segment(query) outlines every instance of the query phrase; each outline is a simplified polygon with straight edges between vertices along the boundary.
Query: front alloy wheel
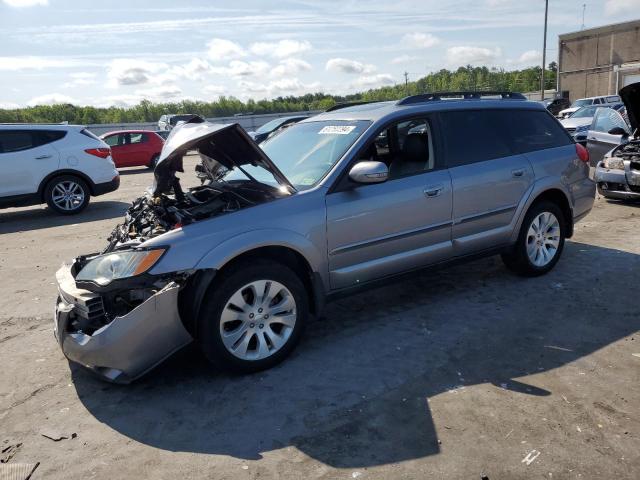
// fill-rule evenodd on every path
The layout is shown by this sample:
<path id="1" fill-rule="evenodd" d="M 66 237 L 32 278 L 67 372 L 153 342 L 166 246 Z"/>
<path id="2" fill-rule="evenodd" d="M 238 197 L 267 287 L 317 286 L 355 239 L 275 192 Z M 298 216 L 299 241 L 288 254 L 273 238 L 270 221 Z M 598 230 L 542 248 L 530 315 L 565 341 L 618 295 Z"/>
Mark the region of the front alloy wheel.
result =
<path id="1" fill-rule="evenodd" d="M 195 336 L 207 358 L 219 368 L 240 372 L 252 372 L 270 368 L 284 359 L 294 348 L 301 336 L 309 313 L 308 295 L 298 274 L 286 265 L 271 261 L 258 260 L 250 263 L 240 263 L 223 270 L 210 287 L 204 301 L 197 320 Z"/>
<path id="2" fill-rule="evenodd" d="M 271 280 L 257 280 L 242 287 L 235 292 L 226 304 L 221 315 L 220 328 L 220 334 L 224 345 L 231 354 L 243 360 L 259 360 L 267 358 L 279 350 L 286 344 L 294 329 L 297 317 L 296 302 L 291 292 L 279 282 Z"/>
<path id="3" fill-rule="evenodd" d="M 48 206 L 57 212 L 66 215 L 78 213 L 84 209 L 89 202 L 90 194 L 87 184 L 80 178 L 70 175 L 64 175 L 54 179 L 47 184 L 44 194 Z"/>
<path id="4" fill-rule="evenodd" d="M 560 240 L 560 225 L 558 220 L 552 212 L 542 212 L 534 218 L 530 225 L 527 235 L 527 252 L 530 262 L 538 267 L 543 267 L 553 260 L 558 251 Z"/>

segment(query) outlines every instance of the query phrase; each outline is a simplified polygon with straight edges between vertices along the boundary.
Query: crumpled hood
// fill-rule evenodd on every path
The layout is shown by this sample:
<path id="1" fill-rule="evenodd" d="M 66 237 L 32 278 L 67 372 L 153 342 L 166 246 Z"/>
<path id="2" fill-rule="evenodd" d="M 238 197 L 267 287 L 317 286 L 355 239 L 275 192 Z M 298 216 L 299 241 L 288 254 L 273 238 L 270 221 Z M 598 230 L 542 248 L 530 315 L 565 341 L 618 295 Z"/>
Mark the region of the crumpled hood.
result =
<path id="1" fill-rule="evenodd" d="M 263 151 L 238 123 L 226 125 L 203 122 L 197 123 L 187 122 L 174 128 L 165 142 L 154 172 L 155 181 L 152 192 L 154 195 L 166 192 L 170 187 L 172 179 L 176 171 L 183 171 L 182 164 L 182 157 L 190 150 L 195 150 L 202 154 L 214 159 L 228 169 L 245 165 L 261 166 L 271 172 L 279 183 L 288 186 L 292 191 L 296 191 L 288 180 Z"/>
<path id="2" fill-rule="evenodd" d="M 640 117 L 640 82 L 624 86 L 619 92 L 619 94 L 626 108 L 627 114 L 632 130 L 632 135 L 637 135 L 636 131 L 638 128 Z"/>

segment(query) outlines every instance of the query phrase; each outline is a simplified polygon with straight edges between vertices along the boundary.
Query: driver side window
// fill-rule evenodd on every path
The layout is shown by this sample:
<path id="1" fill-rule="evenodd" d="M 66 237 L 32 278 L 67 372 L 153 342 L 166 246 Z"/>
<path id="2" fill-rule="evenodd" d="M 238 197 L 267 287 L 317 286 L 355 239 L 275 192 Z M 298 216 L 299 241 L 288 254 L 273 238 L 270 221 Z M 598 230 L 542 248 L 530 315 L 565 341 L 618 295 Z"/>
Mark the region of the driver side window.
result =
<path id="1" fill-rule="evenodd" d="M 620 114 L 613 109 L 609 108 L 599 108 L 594 119 L 593 130 L 600 132 L 606 133 L 615 127 L 620 127 L 627 131 L 628 131 L 628 126 Z"/>
<path id="2" fill-rule="evenodd" d="M 382 130 L 360 156 L 359 160 L 367 160 L 378 161 L 386 164 L 389 170 L 389 180 L 427 172 L 435 168 L 435 158 L 433 150 L 433 143 L 430 124 L 427 118 L 417 118 L 396 123 Z"/>

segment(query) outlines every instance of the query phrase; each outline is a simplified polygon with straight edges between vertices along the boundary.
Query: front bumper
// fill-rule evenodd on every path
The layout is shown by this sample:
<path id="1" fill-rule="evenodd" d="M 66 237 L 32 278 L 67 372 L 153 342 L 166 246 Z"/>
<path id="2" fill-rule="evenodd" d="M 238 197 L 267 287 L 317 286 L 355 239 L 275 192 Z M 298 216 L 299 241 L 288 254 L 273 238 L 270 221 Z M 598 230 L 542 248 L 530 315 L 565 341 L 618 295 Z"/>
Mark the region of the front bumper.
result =
<path id="1" fill-rule="evenodd" d="M 56 274 L 59 292 L 54 319 L 54 334 L 67 358 L 91 370 L 106 380 L 117 383 L 129 383 L 147 372 L 175 352 L 191 342 L 192 338 L 183 325 L 178 312 L 178 297 L 179 285 L 171 282 L 155 294 L 123 316 L 118 316 L 91 334 L 86 334 L 81 331 L 72 331 L 71 322 L 75 315 L 83 316 L 104 314 L 102 299 L 98 294 L 77 288 L 69 265 L 64 265 Z"/>
<path id="2" fill-rule="evenodd" d="M 597 185 L 598 193 L 607 198 L 626 200 L 640 199 L 640 171 L 635 170 L 630 168 L 629 162 L 625 161 L 625 170 L 615 169 L 608 169 L 604 167 L 602 162 L 598 163 L 595 170 L 594 177 Z"/>

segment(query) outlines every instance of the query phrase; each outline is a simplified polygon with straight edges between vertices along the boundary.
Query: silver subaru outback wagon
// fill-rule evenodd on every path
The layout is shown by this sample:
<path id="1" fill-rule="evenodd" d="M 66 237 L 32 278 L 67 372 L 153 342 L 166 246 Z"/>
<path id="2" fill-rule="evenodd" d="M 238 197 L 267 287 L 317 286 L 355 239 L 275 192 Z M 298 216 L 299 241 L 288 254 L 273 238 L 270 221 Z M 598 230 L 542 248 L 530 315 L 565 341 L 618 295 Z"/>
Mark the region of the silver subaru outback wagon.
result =
<path id="1" fill-rule="evenodd" d="M 417 269 L 481 255 L 500 254 L 509 270 L 528 277 L 546 273 L 557 263 L 574 224 L 591 210 L 596 186 L 588 177 L 588 154 L 540 104 L 527 101 L 521 95 L 506 92 L 486 95 L 475 93 L 418 95 L 395 102 L 381 102 L 336 108 L 298 123 L 257 146 L 237 124 L 186 123 L 172 130 L 154 172 L 154 185 L 131 205 L 123 222 L 115 227 L 103 252 L 79 256 L 56 273 L 59 289 L 55 317 L 55 335 L 67 359 L 85 366 L 107 380 L 126 384 L 144 373 L 193 340 L 216 366 L 246 373 L 270 367 L 284 359 L 298 343 L 309 315 L 319 315 L 327 299 Z M 201 186 L 183 191 L 176 173 L 182 170 L 183 155 L 195 149 L 199 154 L 198 176 L 206 179 Z"/>

